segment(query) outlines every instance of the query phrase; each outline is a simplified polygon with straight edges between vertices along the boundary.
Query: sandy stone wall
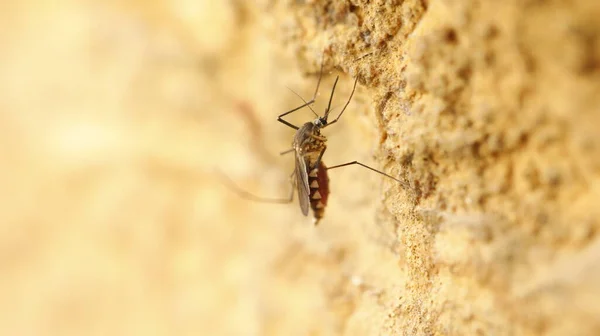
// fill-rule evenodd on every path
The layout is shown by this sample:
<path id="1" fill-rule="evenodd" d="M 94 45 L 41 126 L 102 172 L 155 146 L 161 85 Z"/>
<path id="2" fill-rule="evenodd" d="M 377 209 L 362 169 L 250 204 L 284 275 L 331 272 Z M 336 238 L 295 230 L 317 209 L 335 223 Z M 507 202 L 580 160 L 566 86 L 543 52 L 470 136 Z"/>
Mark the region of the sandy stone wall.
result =
<path id="1" fill-rule="evenodd" d="M 0 4 L 0 150 L 4 159 L 0 173 L 0 335 L 599 335 L 600 327 L 600 2 L 594 0 L 554 1 L 333 0 L 329 1 L 73 1 L 27 1 Z M 358 88 L 341 121 L 323 131 L 329 140 L 324 162 L 330 166 L 358 159 L 400 179 L 401 184 L 356 166 L 330 170 L 331 193 L 325 217 L 316 228 L 296 205 L 261 204 L 245 200 L 223 184 L 219 170 L 249 192 L 266 197 L 288 197 L 294 158 L 278 153 L 289 149 L 294 131 L 277 122 L 276 116 L 302 103 L 294 92 L 309 100 L 314 91 L 322 62 L 325 76 L 314 109 L 323 112 L 336 75 L 340 76 L 333 105 L 340 112 L 357 77 Z M 309 109 L 291 115 L 289 121 L 299 124 L 315 118 Z"/>

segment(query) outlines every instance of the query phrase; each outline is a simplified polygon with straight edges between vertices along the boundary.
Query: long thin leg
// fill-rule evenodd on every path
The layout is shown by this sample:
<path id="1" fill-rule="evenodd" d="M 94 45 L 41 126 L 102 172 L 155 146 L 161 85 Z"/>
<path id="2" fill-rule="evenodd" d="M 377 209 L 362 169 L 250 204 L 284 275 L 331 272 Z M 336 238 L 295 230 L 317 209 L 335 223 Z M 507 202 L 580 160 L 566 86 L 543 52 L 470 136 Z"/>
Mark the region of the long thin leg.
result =
<path id="1" fill-rule="evenodd" d="M 321 66 L 318 80 L 317 85 L 315 91 L 311 100 L 300 106 L 284 113 L 278 116 L 277 121 L 281 122 L 287 126 L 297 130 L 299 129 L 299 127 L 294 125 L 287 121 L 283 119 L 282 118 L 287 115 L 299 110 L 315 102 L 318 91 L 322 77 L 323 71 L 323 62 L 321 62 Z"/>
<path id="2" fill-rule="evenodd" d="M 289 87 L 285 87 L 289 90 L 302 100 L 316 117 L 320 117 L 319 116 L 305 99 L 299 94 L 290 88 Z"/>
<path id="3" fill-rule="evenodd" d="M 353 161 L 347 163 L 336 165 L 335 166 L 327 167 L 327 170 L 343 167 L 356 164 L 368 169 L 385 176 L 394 180 L 401 183 L 401 181 L 381 171 L 361 163 L 357 161 Z"/>
<path id="4" fill-rule="evenodd" d="M 247 191 L 242 189 L 238 186 L 225 174 L 220 171 L 216 171 L 225 185 L 239 196 L 242 198 L 256 202 L 267 203 L 287 204 L 293 202 L 294 188 L 294 183 L 292 179 L 292 186 L 290 196 L 287 198 L 270 198 L 258 196 Z"/>
<path id="5" fill-rule="evenodd" d="M 323 127 L 324 128 L 333 124 L 337 122 L 340 118 L 346 109 L 350 102 L 352 98 L 355 91 L 358 80 L 358 77 L 357 77 L 354 83 L 354 85 L 351 94 L 343 108 L 336 118 L 332 121 L 327 123 L 328 124 Z M 328 108 L 327 114 L 326 112 L 325 118 L 326 120 L 330 110 Z"/>
<path id="6" fill-rule="evenodd" d="M 325 112 L 324 119 L 327 120 L 329 114 L 331 109 L 331 105 L 334 94 L 339 78 L 339 76 L 337 76 L 331 91 L 330 97 L 327 108 Z"/>
<path id="7" fill-rule="evenodd" d="M 280 152 L 280 155 L 284 155 L 292 152 L 296 149 L 293 148 L 291 148 L 282 152 Z"/>
<path id="8" fill-rule="evenodd" d="M 310 167 L 310 168 L 309 172 L 313 170 L 318 167 L 326 149 L 325 147 L 319 154 L 319 155 L 313 167 Z"/>
<path id="9" fill-rule="evenodd" d="M 284 124 L 289 127 L 293 128 L 293 129 L 297 130 L 300 128 L 299 127 L 294 125 L 287 121 L 281 118 L 283 117 L 294 112 L 303 108 L 313 103 L 314 103 L 314 99 L 311 99 L 311 100 L 304 104 L 298 107 L 286 112 L 285 113 L 278 116 L 277 121 L 278 121 Z"/>

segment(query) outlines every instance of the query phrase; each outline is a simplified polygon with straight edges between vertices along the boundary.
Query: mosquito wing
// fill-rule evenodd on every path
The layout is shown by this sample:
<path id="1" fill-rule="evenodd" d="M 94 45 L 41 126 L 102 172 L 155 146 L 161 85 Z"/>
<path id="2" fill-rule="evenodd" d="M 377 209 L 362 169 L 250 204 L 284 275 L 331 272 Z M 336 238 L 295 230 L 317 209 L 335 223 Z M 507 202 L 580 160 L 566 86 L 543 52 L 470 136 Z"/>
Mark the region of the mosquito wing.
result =
<path id="1" fill-rule="evenodd" d="M 298 193 L 300 207 L 303 215 L 307 216 L 309 209 L 309 190 L 308 176 L 306 166 L 305 159 L 296 153 L 295 158 L 295 165 L 296 185 Z"/>

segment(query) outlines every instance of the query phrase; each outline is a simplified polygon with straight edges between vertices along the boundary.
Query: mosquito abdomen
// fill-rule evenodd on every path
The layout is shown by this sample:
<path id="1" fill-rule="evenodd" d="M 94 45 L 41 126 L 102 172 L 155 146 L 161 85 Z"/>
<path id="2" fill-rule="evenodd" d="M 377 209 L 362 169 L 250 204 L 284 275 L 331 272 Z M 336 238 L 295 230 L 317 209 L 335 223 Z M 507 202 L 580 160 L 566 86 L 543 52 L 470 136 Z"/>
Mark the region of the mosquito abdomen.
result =
<path id="1" fill-rule="evenodd" d="M 314 168 L 309 174 L 309 182 L 310 192 L 309 197 L 315 220 L 315 225 L 319 223 L 317 222 L 323 217 L 325 208 L 326 207 L 329 193 L 329 179 L 327 174 L 327 170 L 323 162 L 320 162 L 318 167 Z"/>

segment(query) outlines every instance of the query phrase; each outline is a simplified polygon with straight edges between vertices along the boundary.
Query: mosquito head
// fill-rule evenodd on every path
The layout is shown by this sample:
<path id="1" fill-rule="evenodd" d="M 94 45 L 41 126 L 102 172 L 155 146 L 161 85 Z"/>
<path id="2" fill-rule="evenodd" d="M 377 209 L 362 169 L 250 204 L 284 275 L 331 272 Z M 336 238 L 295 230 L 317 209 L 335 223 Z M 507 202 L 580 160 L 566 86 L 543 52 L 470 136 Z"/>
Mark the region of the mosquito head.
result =
<path id="1" fill-rule="evenodd" d="M 319 117 L 313 121 L 313 124 L 318 128 L 322 128 L 326 126 L 327 125 L 327 121 L 326 117 Z"/>

